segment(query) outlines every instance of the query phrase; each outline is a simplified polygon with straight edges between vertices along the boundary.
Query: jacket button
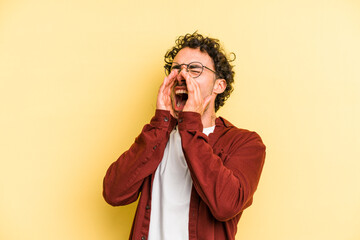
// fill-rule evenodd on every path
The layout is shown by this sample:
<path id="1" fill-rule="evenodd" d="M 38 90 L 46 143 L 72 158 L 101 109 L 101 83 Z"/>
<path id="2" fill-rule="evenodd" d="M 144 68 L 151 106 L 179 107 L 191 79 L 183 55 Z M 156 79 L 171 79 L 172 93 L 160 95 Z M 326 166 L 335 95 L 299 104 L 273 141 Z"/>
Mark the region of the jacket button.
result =
<path id="1" fill-rule="evenodd" d="M 141 240 L 146 240 L 146 238 L 147 237 L 143 236 L 142 235 Z"/>
<path id="2" fill-rule="evenodd" d="M 156 144 L 153 148 L 155 150 L 157 148 Z"/>
<path id="3" fill-rule="evenodd" d="M 179 120 L 179 123 L 183 122 L 183 119 L 181 117 Z"/>
<path id="4" fill-rule="evenodd" d="M 166 123 L 168 121 L 168 117 L 165 117 L 164 120 Z"/>
<path id="5" fill-rule="evenodd" d="M 150 206 L 148 204 L 146 207 L 146 210 L 149 210 L 150 208 Z"/>

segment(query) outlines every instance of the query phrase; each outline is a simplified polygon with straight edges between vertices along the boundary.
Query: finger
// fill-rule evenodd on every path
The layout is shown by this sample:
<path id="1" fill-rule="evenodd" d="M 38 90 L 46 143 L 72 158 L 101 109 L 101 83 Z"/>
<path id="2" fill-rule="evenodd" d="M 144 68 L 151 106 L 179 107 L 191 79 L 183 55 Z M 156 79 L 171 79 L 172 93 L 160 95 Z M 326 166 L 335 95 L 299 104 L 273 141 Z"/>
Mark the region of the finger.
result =
<path id="1" fill-rule="evenodd" d="M 168 89 L 172 89 L 171 88 L 174 84 L 175 83 L 176 71 L 172 71 L 169 75 L 165 77 L 163 82 L 161 86 L 160 87 L 159 91 L 162 92 L 168 91 Z"/>
<path id="2" fill-rule="evenodd" d="M 201 95 L 200 86 L 197 81 L 193 78 L 187 73 L 186 73 L 183 75 L 186 81 L 188 90 L 189 97 L 190 99 L 190 95 L 195 101 L 200 102 L 202 101 Z M 189 87 L 190 85 L 190 89 L 189 91 Z M 190 94 L 189 93 L 190 90 Z"/>
<path id="3" fill-rule="evenodd" d="M 167 77 L 166 75 L 160 87 L 160 90 L 163 90 L 164 88 L 170 84 L 171 84 L 173 78 L 174 78 L 173 74 L 174 75 L 172 71 Z"/>
<path id="4" fill-rule="evenodd" d="M 167 93 L 167 95 L 170 95 L 172 88 L 173 87 L 175 83 L 175 79 L 176 75 L 174 77 L 170 78 L 166 84 L 165 85 L 163 91 Z"/>
<path id="5" fill-rule="evenodd" d="M 200 87 L 199 83 L 195 80 L 193 78 L 193 83 L 195 91 L 194 90 L 195 96 L 196 96 L 202 100 Z"/>
<path id="6" fill-rule="evenodd" d="M 193 93 L 195 89 L 194 86 L 193 81 L 194 81 L 192 77 L 186 72 L 185 71 L 181 71 L 180 73 L 184 78 L 186 82 L 188 94 Z"/>
<path id="7" fill-rule="evenodd" d="M 171 72 L 167 77 L 166 76 L 164 82 L 166 82 L 165 86 L 166 85 L 168 85 L 174 82 L 175 78 L 176 78 L 177 72 L 178 71 L 175 70 L 171 71 Z"/>

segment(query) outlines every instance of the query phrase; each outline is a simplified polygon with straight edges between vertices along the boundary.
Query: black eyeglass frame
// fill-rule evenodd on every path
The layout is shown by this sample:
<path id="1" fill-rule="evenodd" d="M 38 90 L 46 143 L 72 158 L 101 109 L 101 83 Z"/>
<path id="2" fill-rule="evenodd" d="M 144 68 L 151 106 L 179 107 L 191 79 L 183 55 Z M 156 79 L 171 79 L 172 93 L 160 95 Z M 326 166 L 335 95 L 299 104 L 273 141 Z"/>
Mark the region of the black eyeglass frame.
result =
<path id="1" fill-rule="evenodd" d="M 179 64 L 175 62 L 172 62 L 170 66 L 170 64 L 168 64 L 164 66 L 165 70 L 165 74 L 168 75 L 170 74 L 173 69 L 173 68 L 172 64 L 176 64 L 175 66 L 179 67 L 179 70 L 181 70 L 181 67 L 184 65 L 186 66 L 186 71 L 189 72 L 189 67 L 190 65 L 195 63 L 200 64 L 202 69 L 198 76 L 192 78 L 196 78 L 200 76 L 201 76 L 202 73 L 204 69 L 205 68 L 209 70 L 215 74 L 217 77 L 217 73 L 213 70 L 204 65 L 200 62 L 195 61 L 193 62 L 188 63 L 190 64 Z"/>

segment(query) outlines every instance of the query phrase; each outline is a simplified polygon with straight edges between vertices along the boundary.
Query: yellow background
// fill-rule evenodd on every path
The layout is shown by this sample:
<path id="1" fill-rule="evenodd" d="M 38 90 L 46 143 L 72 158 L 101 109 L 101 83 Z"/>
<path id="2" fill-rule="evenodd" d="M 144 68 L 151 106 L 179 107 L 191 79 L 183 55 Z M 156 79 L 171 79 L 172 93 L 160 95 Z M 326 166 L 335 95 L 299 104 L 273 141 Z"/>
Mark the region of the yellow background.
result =
<path id="1" fill-rule="evenodd" d="M 172 46 L 177 36 L 196 31 L 220 39 L 227 50 L 237 53 L 235 92 L 219 113 L 239 127 L 258 131 L 267 146 L 266 163 L 253 206 L 246 210 L 239 224 L 237 239 L 260 240 L 356 240 L 360 239 L 360 106 L 360 2 L 348 0 L 306 0 L 202 1 L 191 0 L 175 1 L 155 0 L 151 1 L 79 0 L 58 1 L 40 0 L 1 0 L 0 8 L 0 239 L 8 240 L 71 239 L 104 240 L 127 239 L 136 205 L 115 208 L 108 206 L 102 198 L 102 180 L 107 168 L 132 142 L 154 113 L 157 91 L 164 77 L 163 54 Z"/>

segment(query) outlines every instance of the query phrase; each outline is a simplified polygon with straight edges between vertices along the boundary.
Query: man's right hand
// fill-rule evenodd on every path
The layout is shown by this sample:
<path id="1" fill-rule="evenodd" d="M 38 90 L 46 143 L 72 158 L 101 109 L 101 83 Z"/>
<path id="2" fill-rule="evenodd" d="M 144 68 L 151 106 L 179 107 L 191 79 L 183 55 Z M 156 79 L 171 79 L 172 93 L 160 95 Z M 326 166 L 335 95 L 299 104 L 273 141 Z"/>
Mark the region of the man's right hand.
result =
<path id="1" fill-rule="evenodd" d="M 156 108 L 162 110 L 166 110 L 170 111 L 171 115 L 174 116 L 175 116 L 174 111 L 172 106 L 171 97 L 171 93 L 173 85 L 174 85 L 177 73 L 176 69 L 167 76 L 165 78 L 161 86 L 160 87 L 158 94 Z"/>

